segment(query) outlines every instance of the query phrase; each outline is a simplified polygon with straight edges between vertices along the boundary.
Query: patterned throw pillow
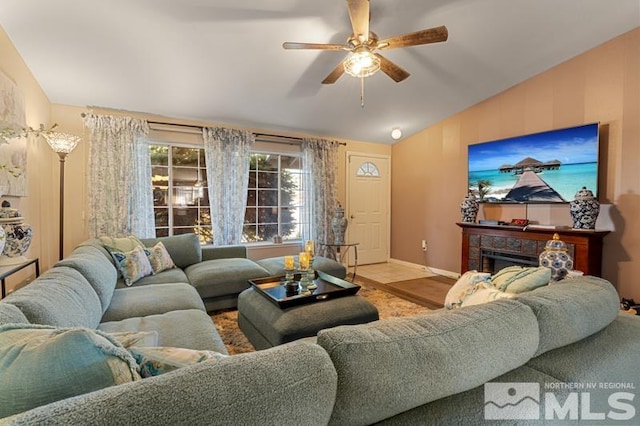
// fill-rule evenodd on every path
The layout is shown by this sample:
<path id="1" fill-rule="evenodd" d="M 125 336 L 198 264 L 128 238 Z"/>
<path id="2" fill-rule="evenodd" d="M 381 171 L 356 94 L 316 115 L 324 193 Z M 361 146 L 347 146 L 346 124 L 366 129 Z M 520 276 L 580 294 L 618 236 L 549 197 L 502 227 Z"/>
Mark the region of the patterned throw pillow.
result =
<path id="1" fill-rule="evenodd" d="M 155 376 L 162 374 L 187 366 L 202 362 L 222 359 L 228 356 L 214 351 L 201 350 L 197 350 L 169 347 L 132 347 L 129 350 L 137 362 L 140 368 L 140 374 L 143 378 Z"/>
<path id="2" fill-rule="evenodd" d="M 165 270 L 174 268 L 176 267 L 171 257 L 166 248 L 162 242 L 159 242 L 151 248 L 146 248 L 145 250 L 147 254 L 154 273 L 156 274 Z"/>
<path id="3" fill-rule="evenodd" d="M 481 272 L 474 270 L 464 273 L 451 288 L 446 295 L 444 306 L 448 309 L 454 309 L 460 307 L 462 304 L 464 299 L 474 292 L 478 284 L 489 282 L 491 277 L 489 273 Z"/>
<path id="4" fill-rule="evenodd" d="M 112 251 L 111 253 L 124 279 L 126 285 L 130 286 L 138 280 L 149 275 L 153 275 L 153 270 L 148 257 L 144 249 L 139 246 L 128 252 Z"/>

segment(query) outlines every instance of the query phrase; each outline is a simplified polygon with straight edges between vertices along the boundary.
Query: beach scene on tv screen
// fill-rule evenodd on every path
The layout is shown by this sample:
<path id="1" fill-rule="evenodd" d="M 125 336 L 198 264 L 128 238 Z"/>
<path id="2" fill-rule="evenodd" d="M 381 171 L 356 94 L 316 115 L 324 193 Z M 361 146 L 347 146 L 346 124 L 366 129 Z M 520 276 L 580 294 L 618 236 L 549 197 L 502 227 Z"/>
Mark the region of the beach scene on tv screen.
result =
<path id="1" fill-rule="evenodd" d="M 539 133 L 468 146 L 468 169 L 469 189 L 480 202 L 569 202 L 575 199 L 575 194 L 584 186 L 596 195 L 598 172 L 598 123 Z"/>

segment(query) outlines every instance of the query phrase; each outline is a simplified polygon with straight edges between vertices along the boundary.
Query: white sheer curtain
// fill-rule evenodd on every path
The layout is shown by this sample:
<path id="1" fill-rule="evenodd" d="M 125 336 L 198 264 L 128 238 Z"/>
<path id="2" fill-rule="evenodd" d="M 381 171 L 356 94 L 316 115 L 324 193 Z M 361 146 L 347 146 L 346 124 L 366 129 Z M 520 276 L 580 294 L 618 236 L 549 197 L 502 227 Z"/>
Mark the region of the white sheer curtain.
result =
<path id="1" fill-rule="evenodd" d="M 337 175 L 339 142 L 322 139 L 306 138 L 302 142 L 303 154 L 303 168 L 307 173 L 303 182 L 305 192 L 307 196 L 304 209 L 302 223 L 308 225 L 302 228 L 303 240 L 311 239 L 329 243 L 335 241 L 331 226 L 332 214 L 337 205 Z M 327 253 L 317 253 L 322 256 Z"/>
<path id="2" fill-rule="evenodd" d="M 247 198 L 249 170 L 250 164 L 250 150 L 255 140 L 253 132 L 221 127 L 203 129 L 204 146 L 208 180 L 208 186 L 213 234 L 213 245 L 220 245 L 239 244 L 242 237 Z"/>
<path id="3" fill-rule="evenodd" d="M 124 236 L 132 234 L 142 238 L 155 237 L 155 228 L 149 147 L 145 138 L 150 130 L 146 121 L 129 117 L 89 114 L 84 117 L 84 123 L 90 134 L 90 144 L 88 174 L 89 202 L 89 232 L 91 237 L 107 236 Z"/>

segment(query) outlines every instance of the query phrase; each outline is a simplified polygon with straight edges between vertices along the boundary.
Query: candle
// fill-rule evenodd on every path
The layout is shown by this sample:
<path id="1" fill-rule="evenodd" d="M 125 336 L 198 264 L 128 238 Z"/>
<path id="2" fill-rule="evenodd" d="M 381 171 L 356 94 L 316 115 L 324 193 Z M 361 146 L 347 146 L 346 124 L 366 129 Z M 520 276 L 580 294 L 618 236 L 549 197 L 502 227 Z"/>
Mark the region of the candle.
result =
<path id="1" fill-rule="evenodd" d="M 301 252 L 299 255 L 299 259 L 300 269 L 303 270 L 307 270 L 309 267 L 310 262 L 310 258 L 309 253 L 305 252 Z"/>
<path id="2" fill-rule="evenodd" d="M 285 269 L 288 270 L 292 270 L 295 268 L 294 257 L 292 256 L 286 256 L 284 257 L 284 261 Z"/>
<path id="3" fill-rule="evenodd" d="M 313 240 L 309 240 L 305 243 L 304 250 L 305 252 L 309 254 L 311 260 L 315 255 L 315 247 L 314 242 Z"/>

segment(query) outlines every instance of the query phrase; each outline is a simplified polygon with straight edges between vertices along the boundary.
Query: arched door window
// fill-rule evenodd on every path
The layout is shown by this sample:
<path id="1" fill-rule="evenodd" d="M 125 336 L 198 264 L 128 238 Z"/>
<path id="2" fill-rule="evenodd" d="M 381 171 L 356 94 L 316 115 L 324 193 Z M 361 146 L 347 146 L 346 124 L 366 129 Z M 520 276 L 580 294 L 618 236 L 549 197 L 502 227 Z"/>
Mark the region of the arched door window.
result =
<path id="1" fill-rule="evenodd" d="M 356 173 L 356 176 L 361 177 L 379 177 L 380 175 L 379 170 L 375 164 L 371 162 L 365 162 L 361 164 Z"/>

